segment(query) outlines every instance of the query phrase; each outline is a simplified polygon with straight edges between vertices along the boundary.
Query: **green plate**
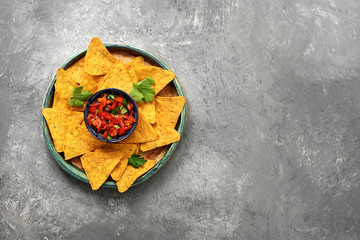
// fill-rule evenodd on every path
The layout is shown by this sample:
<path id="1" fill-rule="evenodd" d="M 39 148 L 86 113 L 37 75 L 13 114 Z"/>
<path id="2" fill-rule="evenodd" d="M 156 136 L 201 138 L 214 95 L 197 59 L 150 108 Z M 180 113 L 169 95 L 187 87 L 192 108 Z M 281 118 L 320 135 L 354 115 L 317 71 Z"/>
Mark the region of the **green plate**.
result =
<path id="1" fill-rule="evenodd" d="M 65 160 L 63 155 L 58 153 L 55 149 L 52 138 L 44 117 L 42 115 L 42 125 L 45 141 L 51 153 L 56 161 L 63 170 L 72 176 L 84 182 L 90 183 L 89 182 L 85 173 L 77 168 L 73 165 Z M 170 70 L 166 63 L 149 52 L 134 46 L 122 44 L 104 44 L 109 51 L 116 50 L 120 50 L 128 52 L 136 56 L 143 56 L 145 60 L 164 69 Z M 180 142 L 174 142 L 170 147 L 160 161 L 156 163 L 156 165 L 146 173 L 136 180 L 131 186 L 134 186 L 144 182 L 157 172 L 170 158 Z M 43 108 L 51 107 L 52 106 L 54 91 L 54 85 L 56 81 L 56 73 L 48 88 L 43 103 Z M 60 68 L 66 69 L 84 56 L 85 56 L 87 49 L 84 49 L 67 59 L 65 63 Z M 187 108 L 185 104 L 177 124 L 176 129 L 180 134 L 182 136 L 186 122 Z M 174 78 L 173 83 L 179 96 L 184 96 L 184 93 L 180 84 L 177 78 Z M 117 188 L 115 181 L 107 181 L 101 186 L 107 188 Z"/>

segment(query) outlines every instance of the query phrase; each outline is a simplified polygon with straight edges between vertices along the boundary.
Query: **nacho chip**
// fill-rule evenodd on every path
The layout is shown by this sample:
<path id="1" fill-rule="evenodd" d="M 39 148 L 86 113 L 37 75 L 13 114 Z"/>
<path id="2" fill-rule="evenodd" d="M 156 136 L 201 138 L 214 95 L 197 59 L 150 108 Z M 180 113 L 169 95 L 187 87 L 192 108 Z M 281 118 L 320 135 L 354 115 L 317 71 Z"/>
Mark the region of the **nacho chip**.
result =
<path id="1" fill-rule="evenodd" d="M 72 116 L 77 119 L 78 119 L 78 125 L 83 119 L 83 113 L 79 112 L 73 112 L 65 110 L 62 110 L 54 108 L 43 108 L 42 113 L 45 118 L 49 128 L 51 135 L 53 139 L 54 145 L 57 152 L 63 152 L 65 148 L 65 132 L 67 128 L 66 122 L 69 117 Z"/>
<path id="2" fill-rule="evenodd" d="M 121 152 L 123 156 L 120 161 L 115 167 L 111 173 L 110 175 L 114 181 L 118 181 L 121 177 L 128 163 L 128 158 L 130 158 L 134 152 L 138 149 L 138 145 L 136 144 L 128 144 L 110 143 L 112 144 L 107 144 L 101 148 L 97 149 L 93 152 L 110 152 L 117 151 Z"/>
<path id="3" fill-rule="evenodd" d="M 92 92 L 90 93 L 94 93 L 97 91 L 98 87 L 96 77 L 90 75 L 84 71 L 84 64 L 85 58 L 83 57 L 75 63 L 65 70 L 71 77 L 74 80 L 84 87 L 84 90 L 88 90 Z"/>
<path id="4" fill-rule="evenodd" d="M 80 157 L 82 164 L 88 179 L 93 190 L 97 190 L 106 180 L 114 168 L 119 162 L 122 157 L 122 152 L 89 152 L 84 154 L 84 155 Z"/>
<path id="5" fill-rule="evenodd" d="M 185 98 L 181 96 L 173 97 L 161 97 L 157 96 L 155 99 L 156 113 L 156 123 L 154 126 L 155 132 L 159 135 L 159 139 L 150 142 L 142 143 L 139 149 L 144 152 L 149 150 L 175 142 L 180 140 L 180 134 L 173 128 L 175 127 L 181 112 L 185 103 Z"/>
<path id="6" fill-rule="evenodd" d="M 126 70 L 124 64 L 121 60 L 118 60 L 113 66 L 109 72 L 104 78 L 100 88 L 98 89 L 113 88 L 117 88 L 122 90 L 129 93 L 132 88 L 132 81 L 133 81 L 130 77 L 129 73 Z"/>
<path id="7" fill-rule="evenodd" d="M 152 168 L 155 164 L 155 162 L 151 160 L 147 160 L 143 165 L 138 168 L 134 168 L 132 165 L 128 165 L 125 170 L 120 180 L 116 182 L 118 189 L 119 192 L 125 192 L 136 180 L 139 177 L 145 173 Z"/>
<path id="8" fill-rule="evenodd" d="M 163 126 L 167 126 L 173 128 L 175 127 L 179 117 L 180 113 L 181 113 L 185 103 L 185 98 L 181 96 L 173 97 L 161 97 L 157 96 L 155 99 L 156 112 L 156 116 L 157 122 Z"/>
<path id="9" fill-rule="evenodd" d="M 156 120 L 155 101 L 151 101 L 153 102 L 147 102 L 137 103 L 138 109 L 142 112 L 144 116 L 147 120 L 149 122 L 152 124 L 154 124 Z"/>
<path id="10" fill-rule="evenodd" d="M 155 128 L 155 132 L 159 135 L 159 139 L 154 141 L 142 143 L 140 146 L 140 150 L 144 152 L 155 148 L 179 141 L 180 139 L 180 135 L 175 129 L 171 128 L 172 127 L 157 125 L 156 123 Z"/>
<path id="11" fill-rule="evenodd" d="M 152 126 L 141 112 L 139 112 L 139 119 L 136 127 L 134 131 L 128 138 L 124 139 L 121 143 L 140 143 L 144 142 L 153 141 L 159 138 L 158 134 L 157 134 Z"/>
<path id="12" fill-rule="evenodd" d="M 64 69 L 60 68 L 57 71 L 56 76 L 55 89 L 53 103 L 53 108 L 64 110 L 79 111 L 83 111 L 84 107 L 72 107 L 69 105 L 69 101 L 71 96 L 72 90 L 74 86 L 78 86 L 79 84 L 73 80 L 69 74 L 64 70 Z"/>
<path id="13" fill-rule="evenodd" d="M 126 69 L 129 70 L 132 68 L 135 68 L 133 67 L 140 65 L 138 66 L 143 66 L 145 62 L 143 57 L 141 56 L 137 56 L 139 57 L 136 57 L 129 62 L 125 65 Z"/>
<path id="14" fill-rule="evenodd" d="M 138 81 L 140 81 L 148 77 L 154 78 L 155 82 L 153 86 L 156 95 L 160 90 L 161 90 L 170 82 L 175 78 L 175 74 L 171 71 L 163 69 L 159 67 L 151 66 L 140 66 L 138 65 L 133 68 L 136 74 Z"/>
<path id="15" fill-rule="evenodd" d="M 132 83 L 136 83 L 138 82 L 138 78 L 137 78 L 135 70 L 132 68 L 128 70 L 129 77 Z M 130 88 L 130 90 L 129 93 L 131 90 Z"/>
<path id="16" fill-rule="evenodd" d="M 84 69 L 86 73 L 97 76 L 98 75 L 102 75 L 107 74 L 113 65 L 116 61 L 116 60 L 110 53 L 106 48 L 102 42 L 97 38 L 93 38 L 90 43 L 87 51 L 85 57 Z"/>
<path id="17" fill-rule="evenodd" d="M 67 121 L 66 142 L 66 146 L 64 151 L 65 159 L 66 160 L 79 156 L 87 152 L 91 151 L 104 145 L 105 143 L 97 139 L 90 134 L 87 129 L 84 120 L 81 124 L 75 123 L 70 117 Z"/>

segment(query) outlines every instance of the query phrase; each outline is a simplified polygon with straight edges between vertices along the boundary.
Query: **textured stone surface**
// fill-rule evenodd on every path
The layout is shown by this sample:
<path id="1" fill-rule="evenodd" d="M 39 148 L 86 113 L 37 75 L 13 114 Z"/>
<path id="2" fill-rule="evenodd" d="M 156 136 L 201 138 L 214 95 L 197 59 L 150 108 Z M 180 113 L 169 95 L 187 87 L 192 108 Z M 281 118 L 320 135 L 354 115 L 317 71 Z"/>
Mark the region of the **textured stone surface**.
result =
<path id="1" fill-rule="evenodd" d="M 360 36 L 360 4 L 357 0 L 239 1 L 96 1 L 17 1 L 3 0 L 0 5 L 0 79 L 1 83 L 0 126 L 0 239 L 263 239 L 347 239 L 360 239 Z M 56 70 L 71 54 L 84 48 L 95 35 L 105 42 L 129 43 L 146 49 L 163 59 L 174 70 L 182 84 L 187 98 L 189 113 L 185 134 L 176 152 L 168 163 L 151 179 L 123 194 L 110 189 L 92 190 L 88 185 L 73 178 L 59 168 L 44 143 L 41 127 L 41 104 L 47 88 Z"/>

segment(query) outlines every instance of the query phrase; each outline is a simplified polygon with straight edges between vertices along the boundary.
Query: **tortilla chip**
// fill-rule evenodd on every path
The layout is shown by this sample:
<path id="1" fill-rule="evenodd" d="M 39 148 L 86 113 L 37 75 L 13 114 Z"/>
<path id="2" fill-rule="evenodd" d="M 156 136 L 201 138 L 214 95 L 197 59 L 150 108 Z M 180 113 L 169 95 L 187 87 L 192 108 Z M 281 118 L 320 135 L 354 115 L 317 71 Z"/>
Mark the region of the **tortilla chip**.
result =
<path id="1" fill-rule="evenodd" d="M 133 68 L 136 74 L 138 80 L 140 81 L 148 77 L 154 78 L 155 82 L 153 86 L 156 95 L 160 90 L 161 90 L 170 82 L 175 78 L 175 74 L 171 71 L 163 69 L 159 67 L 151 66 L 140 66 L 138 65 Z"/>
<path id="2" fill-rule="evenodd" d="M 67 128 L 66 124 L 67 120 L 70 116 L 74 117 L 79 120 L 78 121 L 78 125 L 83 119 L 83 113 L 79 112 L 73 112 L 65 110 L 62 110 L 54 108 L 43 108 L 42 113 L 45 118 L 49 128 L 54 144 L 55 148 L 57 152 L 63 152 L 65 148 L 65 132 Z"/>
<path id="3" fill-rule="evenodd" d="M 139 57 L 136 57 L 129 62 L 125 65 L 126 69 L 129 70 L 132 68 L 135 68 L 133 67 L 140 65 L 138 66 L 143 66 L 145 62 L 143 57 L 141 56 L 137 56 Z"/>
<path id="4" fill-rule="evenodd" d="M 88 179 L 93 190 L 97 190 L 106 180 L 114 168 L 119 162 L 122 157 L 122 152 L 89 152 L 84 154 L 84 155 L 80 157 L 82 164 Z"/>
<path id="5" fill-rule="evenodd" d="M 124 64 L 121 60 L 118 60 L 113 66 L 109 72 L 104 78 L 102 83 L 100 89 L 111 88 L 117 88 L 122 90 L 126 92 L 130 92 L 132 88 L 132 81 L 133 81 L 130 77 L 129 73 L 126 70 Z"/>
<path id="6" fill-rule="evenodd" d="M 57 71 L 56 76 L 55 89 L 53 101 L 53 108 L 64 110 L 79 111 L 83 111 L 84 107 L 72 107 L 69 105 L 69 101 L 71 96 L 72 90 L 74 86 L 78 86 L 79 84 L 73 80 L 69 74 L 64 70 L 64 69 L 60 68 Z"/>
<path id="7" fill-rule="evenodd" d="M 121 143 L 140 143 L 157 140 L 159 137 L 152 126 L 147 120 L 143 113 L 139 111 L 139 119 L 136 127 L 134 131 L 128 138 L 124 139 Z"/>
<path id="8" fill-rule="evenodd" d="M 139 111 L 141 111 L 149 123 L 154 124 L 156 120 L 155 107 L 155 101 L 151 101 L 153 102 L 147 102 L 137 103 L 137 104 Z"/>
<path id="9" fill-rule="evenodd" d="M 144 152 L 155 148 L 158 147 L 170 144 L 176 142 L 180 140 L 180 134 L 174 129 L 170 127 L 166 126 L 160 126 L 156 124 L 155 129 L 156 133 L 158 133 L 159 137 L 159 139 L 154 141 L 142 143 L 140 146 L 140 150 Z"/>
<path id="10" fill-rule="evenodd" d="M 93 76 L 93 78 L 96 82 L 98 87 L 99 85 L 100 87 L 100 83 L 102 83 L 104 79 L 105 75 L 100 75 L 98 76 Z"/>
<path id="11" fill-rule="evenodd" d="M 128 72 L 130 79 L 132 83 L 136 83 L 138 82 L 138 78 L 137 77 L 134 69 L 132 68 L 128 70 Z M 131 92 L 131 89 L 130 90 Z"/>
<path id="12" fill-rule="evenodd" d="M 69 68 L 65 70 L 71 77 L 74 80 L 84 87 L 83 90 L 88 90 L 92 92 L 90 93 L 94 93 L 98 90 L 98 85 L 95 77 L 86 73 L 84 70 L 84 64 L 85 58 L 83 57 L 74 64 L 69 67 Z"/>
<path id="13" fill-rule="evenodd" d="M 97 76 L 98 75 L 102 75 L 107 74 L 113 65 L 116 61 L 116 60 L 106 48 L 102 42 L 97 38 L 93 38 L 90 43 L 87 51 L 85 57 L 84 69 L 86 73 Z"/>
<path id="14" fill-rule="evenodd" d="M 137 147 L 134 153 L 135 154 L 139 154 L 140 148 L 140 144 L 136 144 Z"/>
<path id="15" fill-rule="evenodd" d="M 67 121 L 66 144 L 64 152 L 65 160 L 67 160 L 91 151 L 104 145 L 106 143 L 97 139 L 91 135 L 87 129 L 84 121 L 80 124 L 74 122 L 70 117 Z"/>
<path id="16" fill-rule="evenodd" d="M 181 112 L 185 103 L 185 98 L 181 96 L 173 97 L 161 97 L 157 96 L 155 99 L 156 115 L 156 123 L 154 126 L 155 132 L 159 135 L 159 139 L 150 142 L 142 143 L 139 149 L 144 152 L 149 150 L 175 142 L 180 140 L 180 134 L 173 128 L 175 127 Z"/>
<path id="17" fill-rule="evenodd" d="M 173 128 L 175 127 L 179 117 L 180 113 L 181 113 L 185 103 L 185 98 L 181 96 L 173 97 L 161 97 L 157 96 L 155 99 L 156 113 L 156 121 L 163 126 L 167 126 Z"/>
<path id="18" fill-rule="evenodd" d="M 128 189 L 129 189 L 132 184 L 136 181 L 136 179 L 145 173 L 152 168 L 155 164 L 155 162 L 151 160 L 147 160 L 143 165 L 138 168 L 134 168 L 132 165 L 128 165 L 125 170 L 120 180 L 116 182 L 118 189 L 119 192 L 124 192 Z"/>
<path id="19" fill-rule="evenodd" d="M 118 181 L 121 177 L 128 163 L 128 158 L 130 158 L 134 152 L 138 149 L 138 144 L 128 144 L 110 143 L 112 144 L 107 144 L 101 148 L 97 149 L 93 152 L 110 152 L 117 151 L 121 152 L 123 156 L 120 161 L 115 167 L 111 173 L 111 176 L 114 181 Z"/>

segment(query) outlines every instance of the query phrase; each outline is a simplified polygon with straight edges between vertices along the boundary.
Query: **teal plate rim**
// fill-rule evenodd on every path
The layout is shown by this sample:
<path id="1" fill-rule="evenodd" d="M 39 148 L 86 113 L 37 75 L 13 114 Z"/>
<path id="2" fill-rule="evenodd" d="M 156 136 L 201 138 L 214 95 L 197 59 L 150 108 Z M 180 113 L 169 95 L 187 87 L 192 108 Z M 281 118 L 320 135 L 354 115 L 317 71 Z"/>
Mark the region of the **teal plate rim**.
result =
<path id="1" fill-rule="evenodd" d="M 47 146 L 58 165 L 66 172 L 77 179 L 87 183 L 89 183 L 85 173 L 77 168 L 69 162 L 66 161 L 63 156 L 56 151 L 54 146 L 53 141 L 44 117 L 42 115 L 42 126 L 44 138 Z M 147 60 L 156 64 L 166 70 L 171 70 L 165 62 L 148 51 L 132 45 L 124 44 L 109 43 L 104 45 L 109 50 L 120 50 L 128 52 L 138 56 L 143 56 Z M 154 167 L 135 181 L 131 187 L 144 182 L 156 173 L 171 157 L 178 145 L 180 141 L 172 143 L 172 144 L 161 159 L 156 163 Z M 44 97 L 42 108 L 47 108 L 52 102 L 54 87 L 56 80 L 56 74 L 55 74 L 46 92 L 45 99 Z M 179 118 L 176 128 L 180 135 L 182 137 L 187 117 L 187 104 L 185 103 Z M 87 51 L 87 48 L 76 53 L 67 59 L 63 65 L 60 68 L 66 69 L 85 55 Z M 179 96 L 185 96 L 182 88 L 176 76 L 173 81 L 173 83 Z M 100 187 L 107 188 L 117 188 L 115 181 L 107 181 Z"/>

